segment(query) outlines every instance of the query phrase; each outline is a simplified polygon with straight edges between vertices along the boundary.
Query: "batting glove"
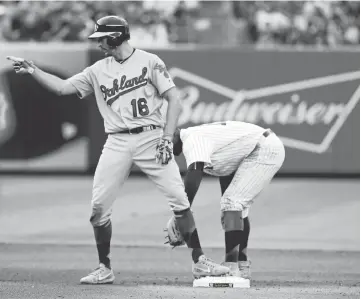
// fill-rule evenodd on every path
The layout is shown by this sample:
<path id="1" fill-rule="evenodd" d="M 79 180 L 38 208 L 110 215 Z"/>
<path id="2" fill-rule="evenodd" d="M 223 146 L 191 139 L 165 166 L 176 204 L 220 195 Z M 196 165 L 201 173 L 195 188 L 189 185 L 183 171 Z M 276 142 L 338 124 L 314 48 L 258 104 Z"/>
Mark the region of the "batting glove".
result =
<path id="1" fill-rule="evenodd" d="M 168 164 L 169 162 L 173 157 L 173 142 L 165 138 L 161 138 L 159 143 L 156 148 L 156 162 L 161 164 L 164 165 Z"/>

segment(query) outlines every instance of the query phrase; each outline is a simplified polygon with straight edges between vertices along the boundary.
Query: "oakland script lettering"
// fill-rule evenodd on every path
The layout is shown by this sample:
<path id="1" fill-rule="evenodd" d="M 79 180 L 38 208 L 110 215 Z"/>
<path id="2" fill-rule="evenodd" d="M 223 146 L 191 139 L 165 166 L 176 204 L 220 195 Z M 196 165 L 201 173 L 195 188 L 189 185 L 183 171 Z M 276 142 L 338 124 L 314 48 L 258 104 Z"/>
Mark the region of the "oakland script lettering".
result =
<path id="1" fill-rule="evenodd" d="M 120 79 L 120 83 L 117 78 L 113 80 L 113 84 L 112 87 L 107 87 L 103 85 L 100 85 L 100 88 L 103 95 L 104 100 L 107 101 L 108 98 L 115 96 L 119 93 L 130 88 L 135 87 L 140 85 L 144 85 L 144 83 L 148 81 L 145 77 L 148 71 L 146 67 L 143 67 L 142 72 L 140 76 L 129 79 L 127 79 L 126 75 L 123 75 Z"/>

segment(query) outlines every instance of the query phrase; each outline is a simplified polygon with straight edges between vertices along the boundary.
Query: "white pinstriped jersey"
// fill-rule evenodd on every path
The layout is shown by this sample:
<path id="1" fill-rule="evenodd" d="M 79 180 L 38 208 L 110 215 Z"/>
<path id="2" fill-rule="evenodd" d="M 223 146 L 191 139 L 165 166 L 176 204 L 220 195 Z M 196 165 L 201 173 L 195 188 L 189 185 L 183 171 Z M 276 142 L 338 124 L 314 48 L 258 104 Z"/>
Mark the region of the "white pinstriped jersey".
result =
<path id="1" fill-rule="evenodd" d="M 204 172 L 211 175 L 218 176 L 225 176 L 235 172 L 241 161 L 253 151 L 260 139 L 265 129 L 256 125 L 248 123 L 236 121 L 229 121 L 225 122 L 220 122 L 201 125 L 180 130 L 180 137 L 183 143 L 183 153 L 186 159 L 187 167 L 195 162 L 205 162 L 205 167 Z"/>
<path id="2" fill-rule="evenodd" d="M 136 49 L 128 59 L 120 63 L 115 60 L 114 57 L 108 57 L 101 60 L 88 67 L 82 72 L 73 76 L 68 79 L 76 88 L 78 92 L 78 96 L 82 98 L 94 92 L 99 110 L 104 120 L 104 124 L 106 133 L 116 132 L 141 126 L 156 125 L 163 127 L 165 122 L 160 110 L 165 100 L 161 96 L 164 92 L 175 86 L 172 79 L 167 70 L 163 61 L 156 55 L 142 50 Z"/>

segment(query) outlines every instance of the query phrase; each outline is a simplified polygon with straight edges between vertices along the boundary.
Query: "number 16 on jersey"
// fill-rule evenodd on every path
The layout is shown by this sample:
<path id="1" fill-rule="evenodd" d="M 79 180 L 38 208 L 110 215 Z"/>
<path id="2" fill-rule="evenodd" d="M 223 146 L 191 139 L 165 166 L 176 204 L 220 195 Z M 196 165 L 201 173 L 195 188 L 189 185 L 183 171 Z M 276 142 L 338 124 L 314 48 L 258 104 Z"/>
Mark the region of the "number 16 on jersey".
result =
<path id="1" fill-rule="evenodd" d="M 144 116 L 148 115 L 149 113 L 149 109 L 147 105 L 147 100 L 144 98 L 140 98 L 138 99 L 133 99 L 131 102 L 132 109 L 133 113 L 133 117 Z"/>

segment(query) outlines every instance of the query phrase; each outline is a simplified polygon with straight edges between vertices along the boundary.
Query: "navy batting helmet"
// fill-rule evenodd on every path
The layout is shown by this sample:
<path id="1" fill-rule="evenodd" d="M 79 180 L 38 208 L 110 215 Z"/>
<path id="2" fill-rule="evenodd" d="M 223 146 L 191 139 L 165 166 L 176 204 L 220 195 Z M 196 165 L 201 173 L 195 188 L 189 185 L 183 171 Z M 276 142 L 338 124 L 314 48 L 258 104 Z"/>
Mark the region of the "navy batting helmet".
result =
<path id="1" fill-rule="evenodd" d="M 97 39 L 103 37 L 107 37 L 107 44 L 111 47 L 116 47 L 122 44 L 126 40 L 130 40 L 129 26 L 126 20 L 120 17 L 116 16 L 106 16 L 96 21 L 94 33 L 89 36 L 89 39 Z"/>

